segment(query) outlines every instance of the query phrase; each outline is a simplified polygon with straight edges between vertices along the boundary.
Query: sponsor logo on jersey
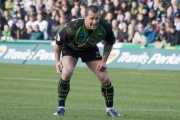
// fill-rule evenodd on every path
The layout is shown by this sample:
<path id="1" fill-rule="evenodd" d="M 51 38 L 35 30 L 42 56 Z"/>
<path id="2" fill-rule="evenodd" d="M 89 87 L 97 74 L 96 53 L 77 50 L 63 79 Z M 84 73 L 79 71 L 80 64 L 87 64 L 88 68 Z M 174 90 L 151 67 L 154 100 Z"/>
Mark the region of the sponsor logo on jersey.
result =
<path id="1" fill-rule="evenodd" d="M 7 47 L 3 45 L 4 46 L 0 46 L 0 57 L 4 54 L 7 48 Z"/>
<path id="2" fill-rule="evenodd" d="M 86 38 L 86 34 L 84 33 L 79 33 L 77 38 L 80 39 L 85 39 Z"/>
<path id="3" fill-rule="evenodd" d="M 107 64 L 111 63 L 113 61 L 117 58 L 120 53 L 120 50 L 116 49 L 112 50 L 107 61 Z"/>

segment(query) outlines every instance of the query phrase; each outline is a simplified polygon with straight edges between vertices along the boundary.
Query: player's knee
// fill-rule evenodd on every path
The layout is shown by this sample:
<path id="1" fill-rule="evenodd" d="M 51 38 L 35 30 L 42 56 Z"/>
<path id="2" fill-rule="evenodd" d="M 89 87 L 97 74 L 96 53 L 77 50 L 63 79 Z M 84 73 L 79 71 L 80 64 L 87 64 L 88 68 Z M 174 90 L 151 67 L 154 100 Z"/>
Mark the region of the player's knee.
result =
<path id="1" fill-rule="evenodd" d="M 108 86 L 110 82 L 110 80 L 108 76 L 104 76 L 104 77 L 100 79 L 102 80 L 100 80 L 102 85 L 104 86 Z"/>
<path id="2" fill-rule="evenodd" d="M 67 71 L 63 71 L 62 75 L 63 79 L 68 80 L 70 80 L 73 73 L 73 71 L 71 71 L 65 70 Z"/>

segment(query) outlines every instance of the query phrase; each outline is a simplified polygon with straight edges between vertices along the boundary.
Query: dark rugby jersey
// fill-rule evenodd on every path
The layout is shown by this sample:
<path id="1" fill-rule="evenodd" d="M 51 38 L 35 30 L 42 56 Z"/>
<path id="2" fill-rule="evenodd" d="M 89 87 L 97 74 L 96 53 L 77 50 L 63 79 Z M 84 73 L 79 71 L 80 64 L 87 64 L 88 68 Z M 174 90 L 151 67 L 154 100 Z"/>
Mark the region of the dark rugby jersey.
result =
<path id="1" fill-rule="evenodd" d="M 66 25 L 60 32 L 57 36 L 56 41 L 57 44 L 60 45 L 66 46 L 67 45 L 73 49 L 76 50 L 82 50 L 89 49 L 97 45 L 100 41 L 104 40 L 109 44 L 113 45 L 115 41 L 115 38 L 113 33 L 112 28 L 110 24 L 103 20 L 101 20 L 100 19 L 99 24 L 95 30 L 94 29 L 90 35 L 84 24 L 84 19 L 79 19 L 71 22 L 68 22 Z"/>

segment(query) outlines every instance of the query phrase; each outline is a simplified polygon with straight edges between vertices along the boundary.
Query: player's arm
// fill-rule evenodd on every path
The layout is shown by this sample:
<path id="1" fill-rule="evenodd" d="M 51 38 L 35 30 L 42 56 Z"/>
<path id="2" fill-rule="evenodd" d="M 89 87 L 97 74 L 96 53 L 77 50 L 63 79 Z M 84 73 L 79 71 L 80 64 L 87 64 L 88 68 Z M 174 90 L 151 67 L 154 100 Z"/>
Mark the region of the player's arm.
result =
<path id="1" fill-rule="evenodd" d="M 58 74 L 62 74 L 62 70 L 63 66 L 61 61 L 60 58 L 61 54 L 62 46 L 63 45 L 66 38 L 65 35 L 66 37 L 66 31 L 65 33 L 66 29 L 65 31 L 66 28 L 63 28 L 57 35 L 56 39 L 56 43 L 54 48 L 55 58 L 56 67 L 56 71 Z"/>
<path id="2" fill-rule="evenodd" d="M 106 24 L 102 24 L 106 31 L 106 36 L 104 41 L 105 41 L 104 49 L 102 58 L 100 62 L 100 64 L 99 64 L 97 69 L 102 70 L 106 69 L 107 68 L 106 63 L 110 53 L 112 49 L 112 47 L 115 41 L 115 37 L 113 32 L 112 29 L 112 28 L 109 24 L 105 23 Z"/>
<path id="3" fill-rule="evenodd" d="M 55 59 L 56 67 L 56 71 L 59 75 L 60 74 L 62 73 L 61 69 L 63 68 L 62 63 L 60 60 L 61 52 L 62 46 L 60 45 L 55 44 L 54 50 L 55 54 Z"/>
<path id="4" fill-rule="evenodd" d="M 112 45 L 107 43 L 106 41 L 104 48 L 103 55 L 103 56 L 101 61 L 106 63 L 110 53 L 112 49 Z"/>

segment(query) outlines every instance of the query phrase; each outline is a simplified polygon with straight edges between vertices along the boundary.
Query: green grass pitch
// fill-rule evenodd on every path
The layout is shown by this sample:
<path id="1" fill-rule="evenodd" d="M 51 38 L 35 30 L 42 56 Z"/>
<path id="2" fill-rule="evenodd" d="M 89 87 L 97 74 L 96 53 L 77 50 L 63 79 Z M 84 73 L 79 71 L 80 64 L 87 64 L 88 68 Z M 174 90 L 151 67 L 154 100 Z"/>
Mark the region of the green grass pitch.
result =
<path id="1" fill-rule="evenodd" d="M 101 95 L 100 88 L 101 87 L 99 82 L 92 72 L 87 68 L 75 68 L 75 71 L 71 80 L 71 88 L 66 103 L 66 111 L 65 116 L 61 117 L 57 117 L 53 115 L 57 108 L 57 84 L 60 76 L 56 73 L 55 66 L 45 66 L 29 65 L 7 64 L 0 64 L 0 120 L 110 120 L 114 119 L 129 120 L 180 120 L 180 71 L 149 71 L 126 69 L 108 69 L 109 75 L 114 86 L 115 90 L 114 106 L 117 111 L 121 114 L 121 118 L 111 118 L 106 116 L 104 99 Z"/>

